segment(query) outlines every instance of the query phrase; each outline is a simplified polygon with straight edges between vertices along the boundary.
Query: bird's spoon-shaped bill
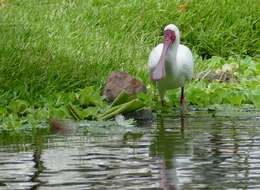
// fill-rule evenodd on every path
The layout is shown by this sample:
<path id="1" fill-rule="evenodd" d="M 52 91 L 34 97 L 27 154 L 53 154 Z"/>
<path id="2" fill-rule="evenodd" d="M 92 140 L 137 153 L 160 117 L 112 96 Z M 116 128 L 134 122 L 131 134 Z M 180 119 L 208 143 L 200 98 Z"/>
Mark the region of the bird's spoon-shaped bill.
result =
<path id="1" fill-rule="evenodd" d="M 165 38 L 163 46 L 162 54 L 161 55 L 158 63 L 155 67 L 152 73 L 152 77 L 151 75 L 152 80 L 157 81 L 161 80 L 162 79 L 166 76 L 165 64 L 165 60 L 167 52 L 169 48 L 172 43 L 171 39 Z"/>

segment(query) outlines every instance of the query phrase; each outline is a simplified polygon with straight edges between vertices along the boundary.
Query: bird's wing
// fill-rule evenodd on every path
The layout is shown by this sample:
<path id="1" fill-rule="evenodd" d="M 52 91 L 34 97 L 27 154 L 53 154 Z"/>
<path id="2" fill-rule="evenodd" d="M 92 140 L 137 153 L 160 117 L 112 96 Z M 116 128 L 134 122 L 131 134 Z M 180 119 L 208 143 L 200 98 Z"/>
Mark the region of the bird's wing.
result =
<path id="1" fill-rule="evenodd" d="M 150 73 L 152 72 L 155 67 L 158 63 L 162 52 L 163 46 L 163 44 L 160 44 L 158 45 L 152 49 L 152 51 L 150 53 L 148 61 L 148 65 Z"/>
<path id="2" fill-rule="evenodd" d="M 190 80 L 192 79 L 193 71 L 193 59 L 191 50 L 187 47 L 183 45 L 180 44 L 178 48 L 177 57 L 177 63 L 181 65 L 181 68 L 180 68 L 182 72 L 185 76 L 186 80 Z"/>

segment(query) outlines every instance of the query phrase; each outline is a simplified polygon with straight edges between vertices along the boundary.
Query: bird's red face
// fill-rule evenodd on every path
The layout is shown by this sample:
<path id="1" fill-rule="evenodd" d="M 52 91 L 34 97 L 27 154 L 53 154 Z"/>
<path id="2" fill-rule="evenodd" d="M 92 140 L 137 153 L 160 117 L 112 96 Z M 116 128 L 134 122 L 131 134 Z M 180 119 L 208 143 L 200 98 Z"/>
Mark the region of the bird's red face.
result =
<path id="1" fill-rule="evenodd" d="M 165 30 L 164 33 L 164 44 L 167 40 L 168 41 L 172 43 L 175 41 L 176 37 L 175 32 L 171 30 Z"/>
<path id="2" fill-rule="evenodd" d="M 165 60 L 167 52 L 170 46 L 175 42 L 176 36 L 175 32 L 171 30 L 165 30 L 164 33 L 164 40 L 162 53 L 158 64 L 156 66 L 152 74 L 152 80 L 157 81 L 158 81 L 164 78 L 166 74 L 165 67 Z"/>

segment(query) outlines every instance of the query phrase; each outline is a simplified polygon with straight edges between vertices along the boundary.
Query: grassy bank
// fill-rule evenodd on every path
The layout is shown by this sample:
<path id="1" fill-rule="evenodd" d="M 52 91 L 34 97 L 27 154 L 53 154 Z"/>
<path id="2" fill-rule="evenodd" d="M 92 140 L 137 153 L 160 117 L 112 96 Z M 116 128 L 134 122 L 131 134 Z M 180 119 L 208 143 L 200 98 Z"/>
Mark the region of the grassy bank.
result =
<path id="1" fill-rule="evenodd" d="M 131 73 L 146 81 L 148 79 L 145 66 L 150 49 L 161 40 L 162 28 L 169 23 L 176 23 L 182 31 L 182 41 L 190 47 L 197 55 L 207 58 L 214 56 L 226 57 L 233 56 L 248 56 L 255 57 L 257 49 L 257 38 L 259 38 L 259 7 L 256 0 L 241 1 L 243 0 L 217 1 L 212 0 L 202 1 L 123 1 L 113 0 L 109 1 L 97 0 L 88 1 L 82 0 L 75 1 L 67 0 L 31 0 L 27 1 L 9 0 L 2 0 L 0 8 L 0 31 L 1 35 L 0 44 L 0 76 L 1 94 L 7 93 L 1 102 L 17 97 L 33 102 L 43 96 L 48 96 L 61 90 L 69 91 L 88 85 L 101 86 L 109 73 L 114 70 L 123 70 Z"/>

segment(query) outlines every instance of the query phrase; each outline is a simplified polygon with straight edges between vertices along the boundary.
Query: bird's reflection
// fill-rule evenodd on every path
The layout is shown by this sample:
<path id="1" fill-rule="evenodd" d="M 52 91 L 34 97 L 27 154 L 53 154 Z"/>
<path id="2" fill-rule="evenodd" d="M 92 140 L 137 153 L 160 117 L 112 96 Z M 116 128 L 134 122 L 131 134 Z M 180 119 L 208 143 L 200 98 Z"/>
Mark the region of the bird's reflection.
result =
<path id="1" fill-rule="evenodd" d="M 227 178 L 235 180 L 240 179 L 240 175 L 244 175 L 246 180 L 250 180 L 250 174 L 249 155 L 254 143 L 251 136 L 246 133 L 240 133 L 240 125 L 236 125 L 221 118 L 198 116 L 194 117 L 185 115 L 180 115 L 172 117 L 167 116 L 165 117 L 162 116 L 158 118 L 156 131 L 153 138 L 150 149 L 151 156 L 158 157 L 161 162 L 160 171 L 161 185 L 163 189 L 193 189 L 196 184 L 201 184 L 215 187 L 217 181 L 225 182 Z M 238 173 L 236 168 L 242 168 L 243 173 Z M 248 151 L 244 151 L 244 146 L 250 147 Z M 252 141 L 245 140 L 243 139 L 251 139 Z"/>
<path id="2" fill-rule="evenodd" d="M 160 115 L 155 136 L 151 145 L 150 151 L 152 156 L 156 156 L 160 157 L 161 161 L 161 169 L 160 173 L 161 177 L 161 184 L 162 188 L 167 190 L 176 189 L 176 184 L 178 180 L 175 169 L 176 167 L 176 160 L 179 155 L 184 155 L 190 152 L 191 148 L 189 143 L 187 143 L 188 139 L 185 138 L 185 128 L 188 126 L 185 126 L 186 120 L 185 115 L 181 115 L 167 123 L 167 128 L 165 125 L 164 117 Z"/>
<path id="3" fill-rule="evenodd" d="M 34 185 L 30 188 L 31 190 L 36 189 L 40 186 L 41 182 L 39 179 L 40 175 L 44 170 L 45 169 L 44 166 L 42 159 L 41 160 L 43 147 L 44 142 L 44 138 L 42 134 L 40 133 L 36 133 L 33 139 L 33 143 L 32 143 L 34 148 L 33 151 L 33 156 L 34 168 L 35 170 L 32 176 L 30 181 L 33 182 L 35 182 L 35 185 Z"/>

